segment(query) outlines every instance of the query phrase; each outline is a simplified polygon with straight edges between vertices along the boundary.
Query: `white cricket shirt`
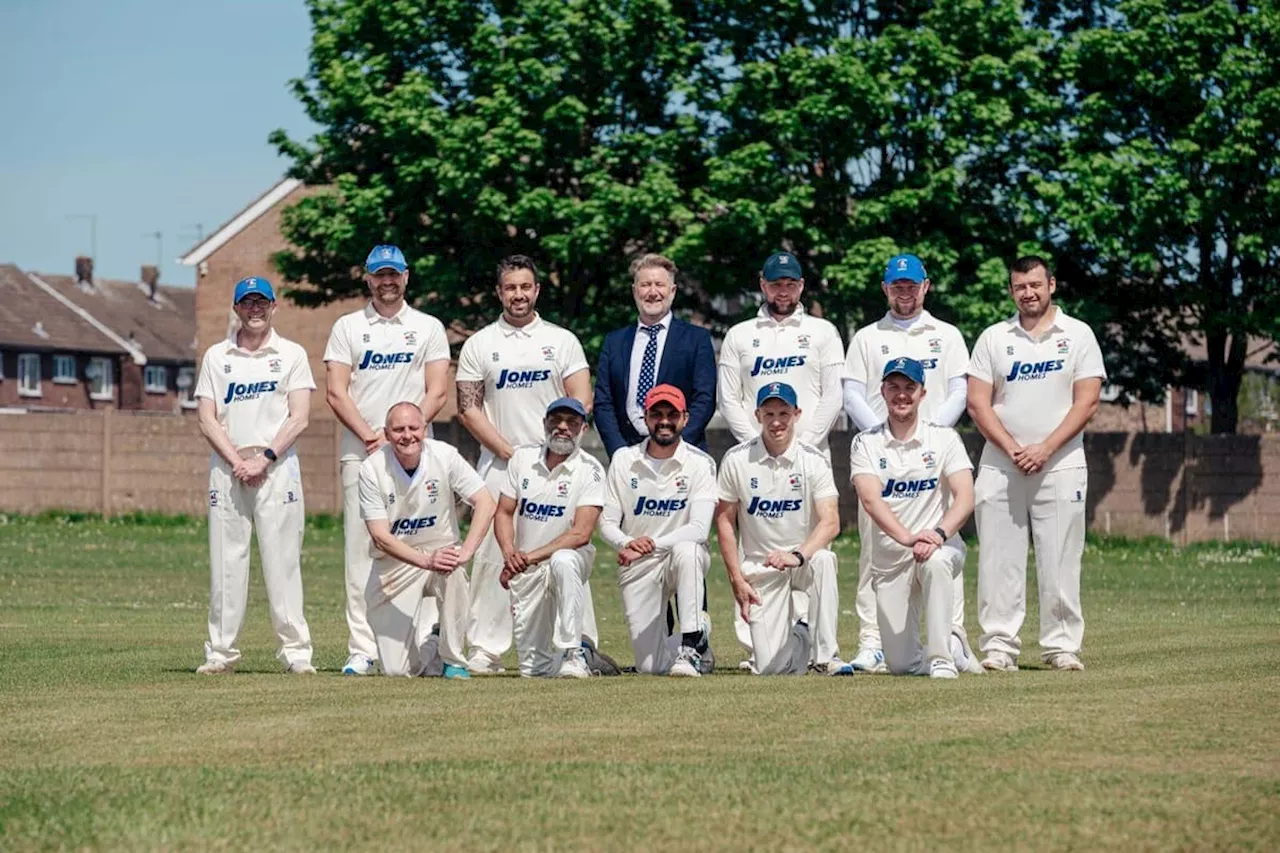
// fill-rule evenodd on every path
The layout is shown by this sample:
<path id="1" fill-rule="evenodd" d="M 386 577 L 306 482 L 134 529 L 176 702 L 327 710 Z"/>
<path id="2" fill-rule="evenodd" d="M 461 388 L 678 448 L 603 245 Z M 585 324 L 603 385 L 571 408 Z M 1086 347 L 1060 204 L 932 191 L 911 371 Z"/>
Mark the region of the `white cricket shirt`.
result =
<path id="1" fill-rule="evenodd" d="M 268 446 L 288 417 L 287 394 L 297 390 L 315 390 L 315 385 L 305 350 L 299 345 L 280 336 L 272 329 L 263 346 L 253 353 L 238 347 L 235 332 L 230 338 L 210 346 L 203 356 L 200 373 L 195 390 L 195 396 L 215 400 L 217 419 L 236 448 Z"/>
<path id="2" fill-rule="evenodd" d="M 938 525 L 951 503 L 952 497 L 946 478 L 962 470 L 972 470 L 972 465 L 960 437 L 954 429 L 930 424 L 920 419 L 912 436 L 903 442 L 895 438 L 886 423 L 859 434 L 853 438 L 851 450 L 851 478 L 863 475 L 875 476 L 881 484 L 881 496 L 904 527 L 913 532 L 932 529 Z M 914 559 L 912 549 L 900 545 L 875 525 L 875 535 L 871 545 L 871 558 L 874 566 L 888 568 Z"/>
<path id="3" fill-rule="evenodd" d="M 546 468 L 546 445 L 518 447 L 508 463 L 507 476 L 500 493 L 515 500 L 517 505 L 514 519 L 516 548 L 522 551 L 530 551 L 546 545 L 568 531 L 572 526 L 574 515 L 579 506 L 604 506 L 605 472 L 603 465 L 579 448 L 553 469 Z"/>
<path id="4" fill-rule="evenodd" d="M 822 392 L 821 375 L 824 367 L 844 365 L 843 343 L 834 325 L 827 320 L 809 315 L 801 304 L 791 316 L 780 321 L 773 318 L 766 305 L 762 305 L 756 317 L 735 325 L 725 337 L 720 350 L 719 365 L 736 369 L 742 384 L 740 399 L 753 423 L 759 389 L 773 382 L 787 383 L 795 389 L 801 416 L 796 427 L 796 436 L 809 432 Z"/>
<path id="5" fill-rule="evenodd" d="M 1032 338 L 1019 323 L 1017 315 L 988 327 L 977 340 L 967 372 L 970 376 L 992 384 L 994 410 L 1003 425 L 1020 445 L 1034 444 L 1044 440 L 1060 424 L 1072 405 L 1074 382 L 1089 378 L 1107 378 L 1101 351 L 1091 327 L 1057 309 L 1052 326 L 1038 339 Z M 1078 433 L 1052 456 L 1044 467 L 1045 472 L 1086 466 L 1082 434 Z M 988 442 L 982 454 L 980 465 L 1010 471 L 1018 471 L 1016 464 L 993 443 Z"/>
<path id="6" fill-rule="evenodd" d="M 374 430 L 383 430 L 387 412 L 396 403 L 409 401 L 420 404 L 425 394 L 425 366 L 431 362 L 451 359 L 444 325 L 436 318 L 404 304 L 394 316 L 383 318 L 369 302 L 363 309 L 342 316 L 334 323 L 322 360 L 347 365 L 352 370 L 349 392 L 363 419 Z M 340 446 L 341 461 L 365 459 L 365 444 L 345 426 Z"/>
<path id="7" fill-rule="evenodd" d="M 936 409 L 948 398 L 948 380 L 965 376 L 970 355 L 958 327 L 936 319 L 927 311 L 923 311 L 909 328 L 901 328 L 894 323 L 891 313 L 857 331 L 851 340 L 845 362 L 845 377 L 866 384 L 868 405 L 880 420 L 887 418 L 887 408 L 881 390 L 885 365 L 899 356 L 919 360 L 924 367 L 926 395 L 921 403 L 920 418 L 926 421 L 934 420 Z"/>
<path id="8" fill-rule="evenodd" d="M 629 540 L 646 536 L 656 540 L 690 523 L 692 505 L 702 500 L 714 504 L 717 499 L 716 468 L 714 460 L 706 453 L 682 440 L 671 458 L 663 460 L 657 471 L 645 454 L 646 442 L 621 448 L 613 455 L 608 472 L 604 514 L 616 523 Z"/>
<path id="9" fill-rule="evenodd" d="M 525 327 L 513 327 L 502 318 L 476 332 L 463 345 L 457 366 L 456 381 L 484 381 L 484 412 L 502 436 L 514 446 L 541 444 L 545 438 L 543 422 L 548 404 L 565 395 L 564 378 L 588 367 L 580 341 L 565 328 L 537 317 Z M 488 448 L 483 448 L 478 467 L 485 471 L 494 457 Z"/>
<path id="10" fill-rule="evenodd" d="M 387 519 L 393 535 L 419 550 L 428 551 L 460 542 L 454 495 L 469 503 L 472 496 L 485 487 L 484 482 L 452 445 L 432 439 L 424 439 L 419 465 L 411 478 L 397 459 L 392 445 L 385 445 L 363 460 L 359 470 L 359 492 L 361 519 Z M 380 570 L 395 566 L 397 561 L 371 546 L 376 565 Z"/>
<path id="11" fill-rule="evenodd" d="M 816 501 L 838 497 L 830 464 L 819 449 L 794 439 L 787 450 L 776 457 L 769 455 L 761 438 L 757 437 L 729 450 L 722 460 L 718 480 L 718 499 L 738 503 L 738 533 L 740 554 L 747 561 L 762 562 L 771 550 L 789 551 L 799 548 L 818 521 L 813 509 Z"/>

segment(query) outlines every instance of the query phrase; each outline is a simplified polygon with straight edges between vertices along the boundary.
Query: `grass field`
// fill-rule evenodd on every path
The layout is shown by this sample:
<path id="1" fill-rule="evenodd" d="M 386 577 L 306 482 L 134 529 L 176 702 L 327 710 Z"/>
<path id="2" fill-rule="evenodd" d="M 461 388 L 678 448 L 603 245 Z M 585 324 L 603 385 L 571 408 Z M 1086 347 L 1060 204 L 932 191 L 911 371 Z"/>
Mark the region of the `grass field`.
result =
<path id="1" fill-rule="evenodd" d="M 239 672 L 230 678 L 199 678 L 208 584 L 204 526 L 7 519 L 0 532 L 0 850 L 63 849 L 629 849 L 1272 850 L 1280 846 L 1280 550 L 1242 546 L 1174 550 L 1161 544 L 1091 543 L 1085 568 L 1086 673 L 1040 671 L 1033 608 L 1021 672 L 944 682 L 888 677 L 759 679 L 736 673 L 728 588 L 717 562 L 710 590 L 721 672 L 699 680 L 627 677 L 566 683 L 499 677 L 464 682 L 339 677 L 345 656 L 340 532 L 329 524 L 308 530 L 303 567 L 319 677 L 286 677 L 274 658 L 261 581 L 255 574 Z M 593 581 L 604 649 L 630 663 L 612 567 L 602 560 Z M 853 653 L 856 544 L 842 540 L 842 649 Z"/>

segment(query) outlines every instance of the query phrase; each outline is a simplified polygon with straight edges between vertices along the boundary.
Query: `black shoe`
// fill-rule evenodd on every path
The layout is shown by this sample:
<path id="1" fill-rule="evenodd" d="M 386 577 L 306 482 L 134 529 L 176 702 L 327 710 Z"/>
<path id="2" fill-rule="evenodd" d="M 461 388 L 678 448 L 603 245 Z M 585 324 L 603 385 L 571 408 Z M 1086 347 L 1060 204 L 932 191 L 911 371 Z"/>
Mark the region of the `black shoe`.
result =
<path id="1" fill-rule="evenodd" d="M 621 674 L 621 670 L 617 664 L 611 657 L 597 649 L 591 641 L 584 638 L 580 643 L 585 655 L 587 666 L 593 675 L 604 676 L 616 676 Z"/>

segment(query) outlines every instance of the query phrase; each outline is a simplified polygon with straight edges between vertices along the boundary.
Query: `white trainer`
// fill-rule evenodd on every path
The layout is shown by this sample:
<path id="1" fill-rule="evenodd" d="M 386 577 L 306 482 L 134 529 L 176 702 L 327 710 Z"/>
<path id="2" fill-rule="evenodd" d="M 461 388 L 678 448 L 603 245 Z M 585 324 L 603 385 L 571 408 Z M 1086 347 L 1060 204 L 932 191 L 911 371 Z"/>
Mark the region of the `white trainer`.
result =
<path id="1" fill-rule="evenodd" d="M 984 669 L 989 671 L 1008 672 L 1016 672 L 1018 669 L 1016 661 L 1013 657 L 1007 653 L 999 651 L 991 651 L 981 663 Z"/>
<path id="2" fill-rule="evenodd" d="M 293 675 L 314 675 L 318 672 L 310 663 L 296 662 L 289 665 L 286 670 L 287 673 Z"/>
<path id="3" fill-rule="evenodd" d="M 592 675 L 586 663 L 585 656 L 581 648 L 567 650 L 557 673 L 556 678 L 588 678 Z"/>
<path id="4" fill-rule="evenodd" d="M 882 650 L 869 647 L 861 647 L 855 657 L 849 661 L 849 665 L 853 670 L 875 674 L 883 674 L 888 672 Z"/>
<path id="5" fill-rule="evenodd" d="M 935 679 L 954 679 L 958 678 L 957 668 L 953 662 L 942 658 L 934 658 L 930 663 L 929 677 Z"/>
<path id="6" fill-rule="evenodd" d="M 1061 652 L 1048 656 L 1047 663 L 1054 669 L 1062 671 L 1083 671 L 1085 667 L 1077 655 L 1067 652 Z"/>
<path id="7" fill-rule="evenodd" d="M 483 675 L 500 674 L 505 672 L 505 668 L 501 665 L 501 661 L 481 649 L 473 649 L 467 661 L 467 668 L 472 675 Z"/>
<path id="8" fill-rule="evenodd" d="M 342 675 L 354 675 L 361 676 L 369 674 L 372 670 L 374 665 L 374 661 L 364 655 L 358 654 L 351 654 L 342 669 Z"/>
<path id="9" fill-rule="evenodd" d="M 949 639 L 949 649 L 958 672 L 969 674 L 985 674 L 986 671 L 967 646 L 958 635 L 953 633 Z"/>
<path id="10" fill-rule="evenodd" d="M 701 677 L 701 655 L 693 648 L 681 645 L 678 650 L 676 659 L 668 672 L 669 677 Z"/>
<path id="11" fill-rule="evenodd" d="M 232 674 L 234 670 L 233 664 L 218 660 L 207 661 L 196 669 L 196 673 L 200 675 L 219 675 Z"/>

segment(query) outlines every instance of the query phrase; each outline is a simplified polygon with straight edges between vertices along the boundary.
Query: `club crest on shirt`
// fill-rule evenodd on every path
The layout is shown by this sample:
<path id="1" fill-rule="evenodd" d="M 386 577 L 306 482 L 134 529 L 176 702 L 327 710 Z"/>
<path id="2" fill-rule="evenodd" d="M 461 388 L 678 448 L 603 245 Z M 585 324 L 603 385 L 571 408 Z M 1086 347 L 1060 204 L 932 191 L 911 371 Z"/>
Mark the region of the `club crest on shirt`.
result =
<path id="1" fill-rule="evenodd" d="M 887 457 L 880 457 L 878 461 L 878 466 L 882 471 L 887 469 Z"/>
<path id="2" fill-rule="evenodd" d="M 881 351 L 882 355 L 888 355 L 890 351 L 888 345 L 881 345 Z"/>
<path id="3" fill-rule="evenodd" d="M 688 492 L 688 478 L 682 475 L 676 477 L 674 483 L 675 489 L 677 493 L 683 494 Z"/>
<path id="4" fill-rule="evenodd" d="M 932 450 L 926 450 L 922 452 L 922 461 L 925 468 L 933 468 L 936 464 L 936 457 Z"/>
<path id="5" fill-rule="evenodd" d="M 541 351 L 545 361 L 554 361 L 555 355 L 555 349 L 551 346 L 542 346 Z"/>
<path id="6" fill-rule="evenodd" d="M 562 481 L 557 483 L 556 491 L 558 496 L 562 497 L 566 497 L 569 495 L 570 483 Z"/>
<path id="7" fill-rule="evenodd" d="M 1059 338 L 1056 342 L 1058 354 L 1067 354 L 1069 351 L 1069 340 L 1066 338 Z"/>
<path id="8" fill-rule="evenodd" d="M 788 481 L 790 487 L 792 491 L 802 491 L 803 487 L 803 482 L 802 475 L 798 473 L 794 473 L 789 476 Z"/>
<path id="9" fill-rule="evenodd" d="M 807 349 L 810 345 L 810 336 L 806 334 L 797 335 L 797 346 L 801 349 Z"/>
<path id="10" fill-rule="evenodd" d="M 404 340 L 406 345 L 411 346 L 416 345 L 417 333 L 418 332 L 411 330 L 404 332 Z"/>
<path id="11" fill-rule="evenodd" d="M 931 353 L 941 353 L 942 346 L 942 342 L 940 338 L 931 338 L 928 342 Z"/>
<path id="12" fill-rule="evenodd" d="M 282 369 L 282 359 L 275 358 L 268 361 L 269 370 L 273 373 L 280 373 Z"/>
<path id="13" fill-rule="evenodd" d="M 424 490 L 430 501 L 433 503 L 437 501 L 439 494 L 439 481 L 436 479 L 429 479 L 424 482 Z"/>
<path id="14" fill-rule="evenodd" d="M 209 490 L 209 507 L 218 507 L 218 490 Z"/>

